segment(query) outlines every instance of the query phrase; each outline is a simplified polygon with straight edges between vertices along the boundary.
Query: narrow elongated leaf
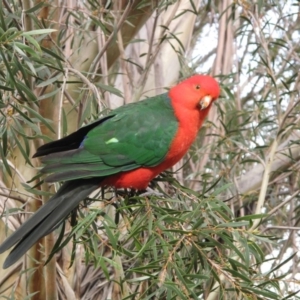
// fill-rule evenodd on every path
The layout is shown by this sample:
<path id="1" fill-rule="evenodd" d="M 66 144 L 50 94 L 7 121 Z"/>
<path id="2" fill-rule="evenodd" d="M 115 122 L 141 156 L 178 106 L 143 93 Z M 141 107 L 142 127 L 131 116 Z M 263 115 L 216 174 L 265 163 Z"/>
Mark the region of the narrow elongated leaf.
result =
<path id="1" fill-rule="evenodd" d="M 34 35 L 38 35 L 47 34 L 57 31 L 56 29 L 51 29 L 47 28 L 49 29 L 41 29 L 33 30 L 25 32 L 22 33 L 22 34 L 24 37 Z"/>

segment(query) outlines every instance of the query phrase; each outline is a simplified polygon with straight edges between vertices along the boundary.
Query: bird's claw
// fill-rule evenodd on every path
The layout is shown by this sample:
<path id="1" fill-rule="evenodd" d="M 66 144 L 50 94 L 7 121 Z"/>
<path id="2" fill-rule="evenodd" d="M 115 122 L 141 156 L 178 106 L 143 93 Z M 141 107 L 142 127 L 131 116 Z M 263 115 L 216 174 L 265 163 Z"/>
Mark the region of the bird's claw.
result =
<path id="1" fill-rule="evenodd" d="M 147 187 L 146 190 L 147 191 L 139 195 L 141 197 L 147 197 L 151 196 L 162 197 L 164 196 L 163 193 L 158 192 L 149 187 Z"/>

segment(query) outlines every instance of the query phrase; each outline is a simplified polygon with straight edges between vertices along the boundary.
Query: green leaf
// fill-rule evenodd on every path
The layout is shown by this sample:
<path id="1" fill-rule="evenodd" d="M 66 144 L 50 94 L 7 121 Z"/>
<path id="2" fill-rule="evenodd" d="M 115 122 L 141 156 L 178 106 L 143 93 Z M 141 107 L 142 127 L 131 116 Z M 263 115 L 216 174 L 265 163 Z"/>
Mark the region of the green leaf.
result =
<path id="1" fill-rule="evenodd" d="M 13 128 L 11 131 L 11 133 L 14 138 L 15 143 L 17 144 L 18 148 L 20 151 L 26 162 L 27 163 L 31 166 L 33 167 L 33 166 L 29 158 L 28 152 L 24 149 L 22 144 L 20 143 L 19 138 L 15 133 Z"/>
<path id="2" fill-rule="evenodd" d="M 43 123 L 51 132 L 55 133 L 54 129 L 52 127 L 49 122 L 38 113 L 34 110 L 32 109 L 28 106 L 24 106 L 24 110 L 25 108 L 30 114 L 30 115 L 35 117 Z"/>
<path id="3" fill-rule="evenodd" d="M 46 53 L 48 54 L 54 58 L 59 60 L 63 62 L 66 60 L 60 56 L 53 51 L 50 50 L 46 48 L 41 46 L 41 50 Z"/>
<path id="4" fill-rule="evenodd" d="M 238 255 L 242 261 L 245 261 L 245 257 L 244 256 L 234 243 L 232 242 L 228 236 L 225 235 L 227 234 L 219 234 L 219 236 L 223 239 L 225 243 L 229 250 L 230 248 L 234 253 Z M 242 244 L 241 246 L 243 246 Z"/>
<path id="5" fill-rule="evenodd" d="M 26 51 L 29 55 L 34 56 L 38 56 L 35 50 L 34 50 L 28 46 L 24 44 L 18 42 L 14 42 L 14 49 L 21 54 L 21 55 L 26 57 L 26 54 L 22 51 Z"/>
<path id="6" fill-rule="evenodd" d="M 231 186 L 232 188 L 232 183 L 227 183 L 229 184 L 225 184 L 221 186 L 220 187 L 215 189 L 212 195 L 218 196 L 220 194 L 225 191 L 227 191 Z"/>
<path id="7" fill-rule="evenodd" d="M 13 91 L 14 91 L 14 89 L 6 86 L 0 85 L 0 90 Z"/>
<path id="8" fill-rule="evenodd" d="M 47 197 L 51 196 L 51 193 L 49 192 L 44 191 L 32 188 L 31 186 L 25 183 L 21 183 L 21 184 L 25 190 L 32 194 L 40 196 L 47 196 Z"/>
<path id="9" fill-rule="evenodd" d="M 106 91 L 107 91 L 120 97 L 123 97 L 122 92 L 119 90 L 111 86 L 102 84 L 103 83 L 98 82 L 94 84 L 103 90 Z"/>
<path id="10" fill-rule="evenodd" d="M 108 222 L 104 222 L 102 223 L 104 227 L 109 240 L 112 246 L 112 248 L 116 250 L 117 248 L 118 239 L 118 235 L 112 231 L 110 227 L 107 223 Z M 113 230 L 115 229 L 114 227 Z M 106 219 L 107 221 L 107 218 Z"/>
<path id="11" fill-rule="evenodd" d="M 294 258 L 295 256 L 296 254 L 297 256 L 297 252 L 295 252 L 286 259 L 279 264 L 275 266 L 275 267 L 268 272 L 268 274 L 270 274 L 281 268 L 283 266 L 288 262 Z"/>
<path id="12" fill-rule="evenodd" d="M 230 227 L 234 228 L 237 227 L 248 226 L 249 224 L 249 222 L 247 221 L 243 221 L 245 222 L 235 222 L 223 223 L 216 226 L 216 228 L 223 228 Z"/>
<path id="13" fill-rule="evenodd" d="M 249 278 L 240 272 L 238 272 L 234 270 L 226 268 L 224 268 L 224 270 L 230 273 L 234 276 L 243 280 L 246 282 L 250 283 L 253 282 L 249 279 L 251 278 Z"/>
<path id="14" fill-rule="evenodd" d="M 39 2 L 38 4 L 29 9 L 24 11 L 24 13 L 28 14 L 32 13 L 41 8 L 47 6 L 48 6 L 50 5 L 46 2 Z"/>
<path id="15" fill-rule="evenodd" d="M 42 53 L 41 48 L 39 44 L 36 40 L 36 39 L 29 35 L 28 36 L 27 34 L 26 39 L 35 49 L 35 50 L 39 52 L 40 53 L 36 53 L 38 54 L 33 56 L 35 57 L 39 57 Z"/>
<path id="16" fill-rule="evenodd" d="M 7 159 L 5 155 L 3 147 L 0 144 L 0 155 L 1 159 L 0 164 L 2 163 L 4 165 L 6 172 L 10 175 L 8 176 L 12 176 L 12 175 Z"/>
<path id="17" fill-rule="evenodd" d="M 255 214 L 251 215 L 247 215 L 240 217 L 238 217 L 234 220 L 239 221 L 245 220 L 247 221 L 251 221 L 255 219 L 262 219 L 269 216 L 267 215 L 269 214 Z"/>
<path id="18" fill-rule="evenodd" d="M 43 81 L 39 84 L 36 86 L 40 88 L 42 87 L 47 86 L 59 80 L 60 78 L 61 80 L 62 74 L 59 74 L 53 77 L 51 77 L 47 80 Z"/>
<path id="19" fill-rule="evenodd" d="M 272 299 L 280 300 L 279 295 L 276 294 L 276 293 L 269 291 L 256 288 L 248 287 L 247 288 L 243 288 L 242 291 L 246 292 L 250 292 L 249 291 L 255 294 L 255 295 L 259 295 L 271 298 Z"/>
<path id="20" fill-rule="evenodd" d="M 58 31 L 55 29 L 39 29 L 37 30 L 33 30 L 25 32 L 24 31 L 21 35 L 25 37 L 33 35 L 38 35 L 47 34 Z"/>

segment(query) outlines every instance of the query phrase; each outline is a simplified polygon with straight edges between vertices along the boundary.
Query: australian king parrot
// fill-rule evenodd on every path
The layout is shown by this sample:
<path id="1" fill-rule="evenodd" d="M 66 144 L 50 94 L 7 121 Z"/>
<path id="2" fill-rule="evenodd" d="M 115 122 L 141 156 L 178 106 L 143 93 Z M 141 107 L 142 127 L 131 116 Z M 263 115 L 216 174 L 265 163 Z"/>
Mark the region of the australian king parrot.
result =
<path id="1" fill-rule="evenodd" d="M 140 190 L 147 188 L 149 182 L 161 172 L 171 167 L 182 158 L 196 138 L 198 132 L 214 101 L 218 98 L 220 91 L 219 85 L 214 78 L 204 75 L 194 75 L 171 88 L 168 93 L 162 94 L 145 100 L 119 107 L 100 119 L 59 140 L 48 143 L 39 148 L 33 157 L 43 156 L 42 161 L 45 165 L 41 172 L 50 174 L 45 180 L 49 182 L 62 181 L 64 182 L 56 194 L 5 240 L 0 247 L 0 253 L 5 251 L 15 245 L 2 266 L 6 268 L 14 263 L 41 238 L 53 231 L 78 205 L 80 201 L 85 199 L 91 192 L 100 187 L 109 186 L 117 188 L 132 188 Z"/>

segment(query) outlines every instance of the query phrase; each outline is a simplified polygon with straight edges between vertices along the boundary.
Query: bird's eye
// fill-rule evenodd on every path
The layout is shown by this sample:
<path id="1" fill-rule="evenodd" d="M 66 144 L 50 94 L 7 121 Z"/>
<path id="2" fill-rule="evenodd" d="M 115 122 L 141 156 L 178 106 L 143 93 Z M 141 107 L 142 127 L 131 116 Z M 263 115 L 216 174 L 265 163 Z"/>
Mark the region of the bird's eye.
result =
<path id="1" fill-rule="evenodd" d="M 200 89 L 200 85 L 196 85 L 195 87 L 198 91 Z"/>

